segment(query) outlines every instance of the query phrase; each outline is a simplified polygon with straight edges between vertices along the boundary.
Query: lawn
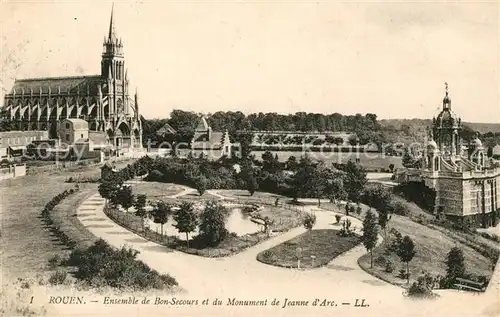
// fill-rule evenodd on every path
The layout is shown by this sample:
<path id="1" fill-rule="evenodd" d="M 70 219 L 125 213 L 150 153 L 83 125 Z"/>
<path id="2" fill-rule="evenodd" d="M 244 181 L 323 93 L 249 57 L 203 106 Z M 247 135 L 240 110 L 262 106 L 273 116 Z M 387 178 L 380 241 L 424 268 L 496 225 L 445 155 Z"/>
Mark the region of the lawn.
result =
<path id="1" fill-rule="evenodd" d="M 267 264 L 282 267 L 297 268 L 298 263 L 297 252 L 297 248 L 302 247 L 300 268 L 313 268 L 325 265 L 341 254 L 351 249 L 362 241 L 359 236 L 345 237 L 338 236 L 338 230 L 324 229 L 321 230 L 310 230 L 294 238 L 262 252 L 257 255 L 257 260 Z M 316 256 L 315 260 L 310 256 Z"/>
<path id="2" fill-rule="evenodd" d="M 51 218 L 55 226 L 57 226 L 70 238 L 78 243 L 77 246 L 87 247 L 93 243 L 96 239 L 96 237 L 90 233 L 78 219 L 76 216 L 78 206 L 80 206 L 86 199 L 97 191 L 97 184 L 87 183 L 79 184 L 79 191 L 71 195 L 64 199 L 57 205 L 54 208 L 50 213 Z"/>
<path id="3" fill-rule="evenodd" d="M 0 245 L 2 252 L 2 269 L 9 275 L 22 277 L 45 271 L 47 267 L 47 259 L 55 254 L 67 250 L 50 233 L 43 225 L 40 215 L 42 208 L 56 195 L 67 189 L 73 188 L 74 184 L 64 183 L 70 174 L 78 172 L 87 177 L 100 173 L 99 166 L 81 166 L 61 171 L 45 172 L 0 182 L 1 210 L 2 223 Z M 77 193 L 68 197 L 68 201 L 62 200 L 63 207 L 59 211 L 68 215 L 75 212 L 79 202 L 84 198 L 87 187 L 80 184 L 84 194 Z"/>
<path id="4" fill-rule="evenodd" d="M 491 272 L 492 265 L 491 261 L 471 248 L 457 241 L 452 239 L 443 233 L 412 221 L 406 217 L 393 215 L 389 223 L 389 228 L 393 228 L 399 231 L 403 236 L 408 235 L 415 243 L 416 254 L 409 266 L 411 275 L 410 279 L 415 279 L 424 271 L 436 275 L 445 275 L 446 271 L 446 266 L 444 262 L 447 254 L 453 246 L 458 246 L 463 250 L 468 273 L 491 276 Z M 403 264 L 395 254 L 386 254 L 387 240 L 373 251 L 374 265 L 373 269 L 370 268 L 370 255 L 366 254 L 358 260 L 359 265 L 364 269 L 374 275 L 394 284 L 401 285 L 406 285 L 406 281 L 398 277 L 399 270 L 403 268 Z M 395 266 L 394 270 L 391 274 L 385 271 L 385 262 L 388 258 Z"/>
<path id="5" fill-rule="evenodd" d="M 183 189 L 181 186 L 173 184 L 168 183 L 154 182 L 146 182 L 135 183 L 131 184 L 132 188 L 134 194 L 145 194 L 148 199 L 160 199 L 180 193 Z"/>

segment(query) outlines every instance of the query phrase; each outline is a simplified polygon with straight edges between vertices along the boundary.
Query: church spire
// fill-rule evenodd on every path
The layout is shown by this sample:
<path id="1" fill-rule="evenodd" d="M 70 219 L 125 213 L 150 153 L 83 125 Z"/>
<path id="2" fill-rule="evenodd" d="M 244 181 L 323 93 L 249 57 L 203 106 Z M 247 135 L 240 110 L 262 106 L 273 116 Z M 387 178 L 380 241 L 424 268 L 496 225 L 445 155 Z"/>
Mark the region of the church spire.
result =
<path id="1" fill-rule="evenodd" d="M 111 12 L 110 22 L 109 26 L 108 41 L 111 43 L 115 43 L 117 38 L 116 35 L 116 31 L 114 21 L 114 3 L 113 1 Z"/>

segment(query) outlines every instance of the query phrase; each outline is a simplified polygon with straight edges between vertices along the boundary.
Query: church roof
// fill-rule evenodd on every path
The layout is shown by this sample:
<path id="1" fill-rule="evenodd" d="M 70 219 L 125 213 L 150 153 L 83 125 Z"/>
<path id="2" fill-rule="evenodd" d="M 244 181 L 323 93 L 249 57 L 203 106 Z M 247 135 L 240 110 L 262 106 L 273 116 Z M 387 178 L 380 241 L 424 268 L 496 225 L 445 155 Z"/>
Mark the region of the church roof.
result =
<path id="1" fill-rule="evenodd" d="M 207 133 L 200 133 L 196 131 L 191 144 L 193 149 L 203 149 L 207 150 L 212 149 L 221 149 L 224 141 L 225 133 L 223 132 L 215 132 L 215 131 L 210 133 L 210 138 Z"/>
<path id="2" fill-rule="evenodd" d="M 175 134 L 177 133 L 175 129 L 173 129 L 167 122 L 165 125 L 156 131 L 156 134 L 159 135 L 171 134 Z"/>
<path id="3" fill-rule="evenodd" d="M 76 93 L 78 92 L 82 95 L 86 95 L 88 90 L 90 95 L 97 95 L 98 91 L 97 85 L 102 82 L 102 77 L 99 75 L 95 75 L 91 76 L 80 76 L 58 77 L 35 78 L 23 79 L 16 79 L 10 93 L 11 94 L 21 95 L 24 91 L 24 94 L 30 94 L 32 91 L 34 95 L 42 93 L 50 93 L 55 95 L 59 93 Z"/>
<path id="4" fill-rule="evenodd" d="M 196 131 L 207 131 L 209 128 L 209 126 L 205 118 L 206 117 L 201 117 L 201 118 L 196 128 Z"/>

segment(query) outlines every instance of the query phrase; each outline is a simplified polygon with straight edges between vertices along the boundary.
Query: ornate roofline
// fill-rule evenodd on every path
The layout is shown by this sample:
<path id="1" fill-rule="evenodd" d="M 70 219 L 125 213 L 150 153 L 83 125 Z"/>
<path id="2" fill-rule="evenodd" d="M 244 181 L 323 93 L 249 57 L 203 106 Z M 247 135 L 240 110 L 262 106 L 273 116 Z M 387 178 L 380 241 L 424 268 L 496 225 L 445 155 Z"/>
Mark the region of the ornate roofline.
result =
<path id="1" fill-rule="evenodd" d="M 15 79 L 15 82 L 26 81 L 30 81 L 37 80 L 35 81 L 46 80 L 67 79 L 76 79 L 95 78 L 100 78 L 103 76 L 99 75 L 85 75 L 81 76 L 68 76 L 48 77 L 39 77 L 29 78 Z"/>

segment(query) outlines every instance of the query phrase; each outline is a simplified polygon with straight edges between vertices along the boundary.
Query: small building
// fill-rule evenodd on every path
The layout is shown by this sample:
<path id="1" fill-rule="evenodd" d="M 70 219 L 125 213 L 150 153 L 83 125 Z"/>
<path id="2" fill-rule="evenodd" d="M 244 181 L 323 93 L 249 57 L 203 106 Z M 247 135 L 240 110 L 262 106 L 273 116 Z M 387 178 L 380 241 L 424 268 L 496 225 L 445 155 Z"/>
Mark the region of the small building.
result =
<path id="1" fill-rule="evenodd" d="M 9 159 L 13 156 L 18 156 L 23 155 L 28 146 L 33 142 L 37 142 L 46 141 L 48 138 L 48 131 L 38 131 L 34 130 L 32 131 L 18 131 L 0 132 L 0 159 Z"/>
<path id="2" fill-rule="evenodd" d="M 89 126 L 88 122 L 82 119 L 72 119 L 68 118 L 64 119 L 60 122 L 59 128 L 58 135 L 61 142 L 69 145 L 75 144 L 77 141 L 82 144 L 82 140 L 89 140 Z"/>
<path id="3" fill-rule="evenodd" d="M 204 117 L 202 117 L 198 124 L 191 142 L 191 152 L 194 156 L 198 157 L 202 155 L 211 159 L 217 159 L 223 156 L 231 157 L 233 154 L 233 148 L 239 146 L 239 144 L 231 143 L 228 131 L 223 132 L 217 131 L 213 131 Z"/>

